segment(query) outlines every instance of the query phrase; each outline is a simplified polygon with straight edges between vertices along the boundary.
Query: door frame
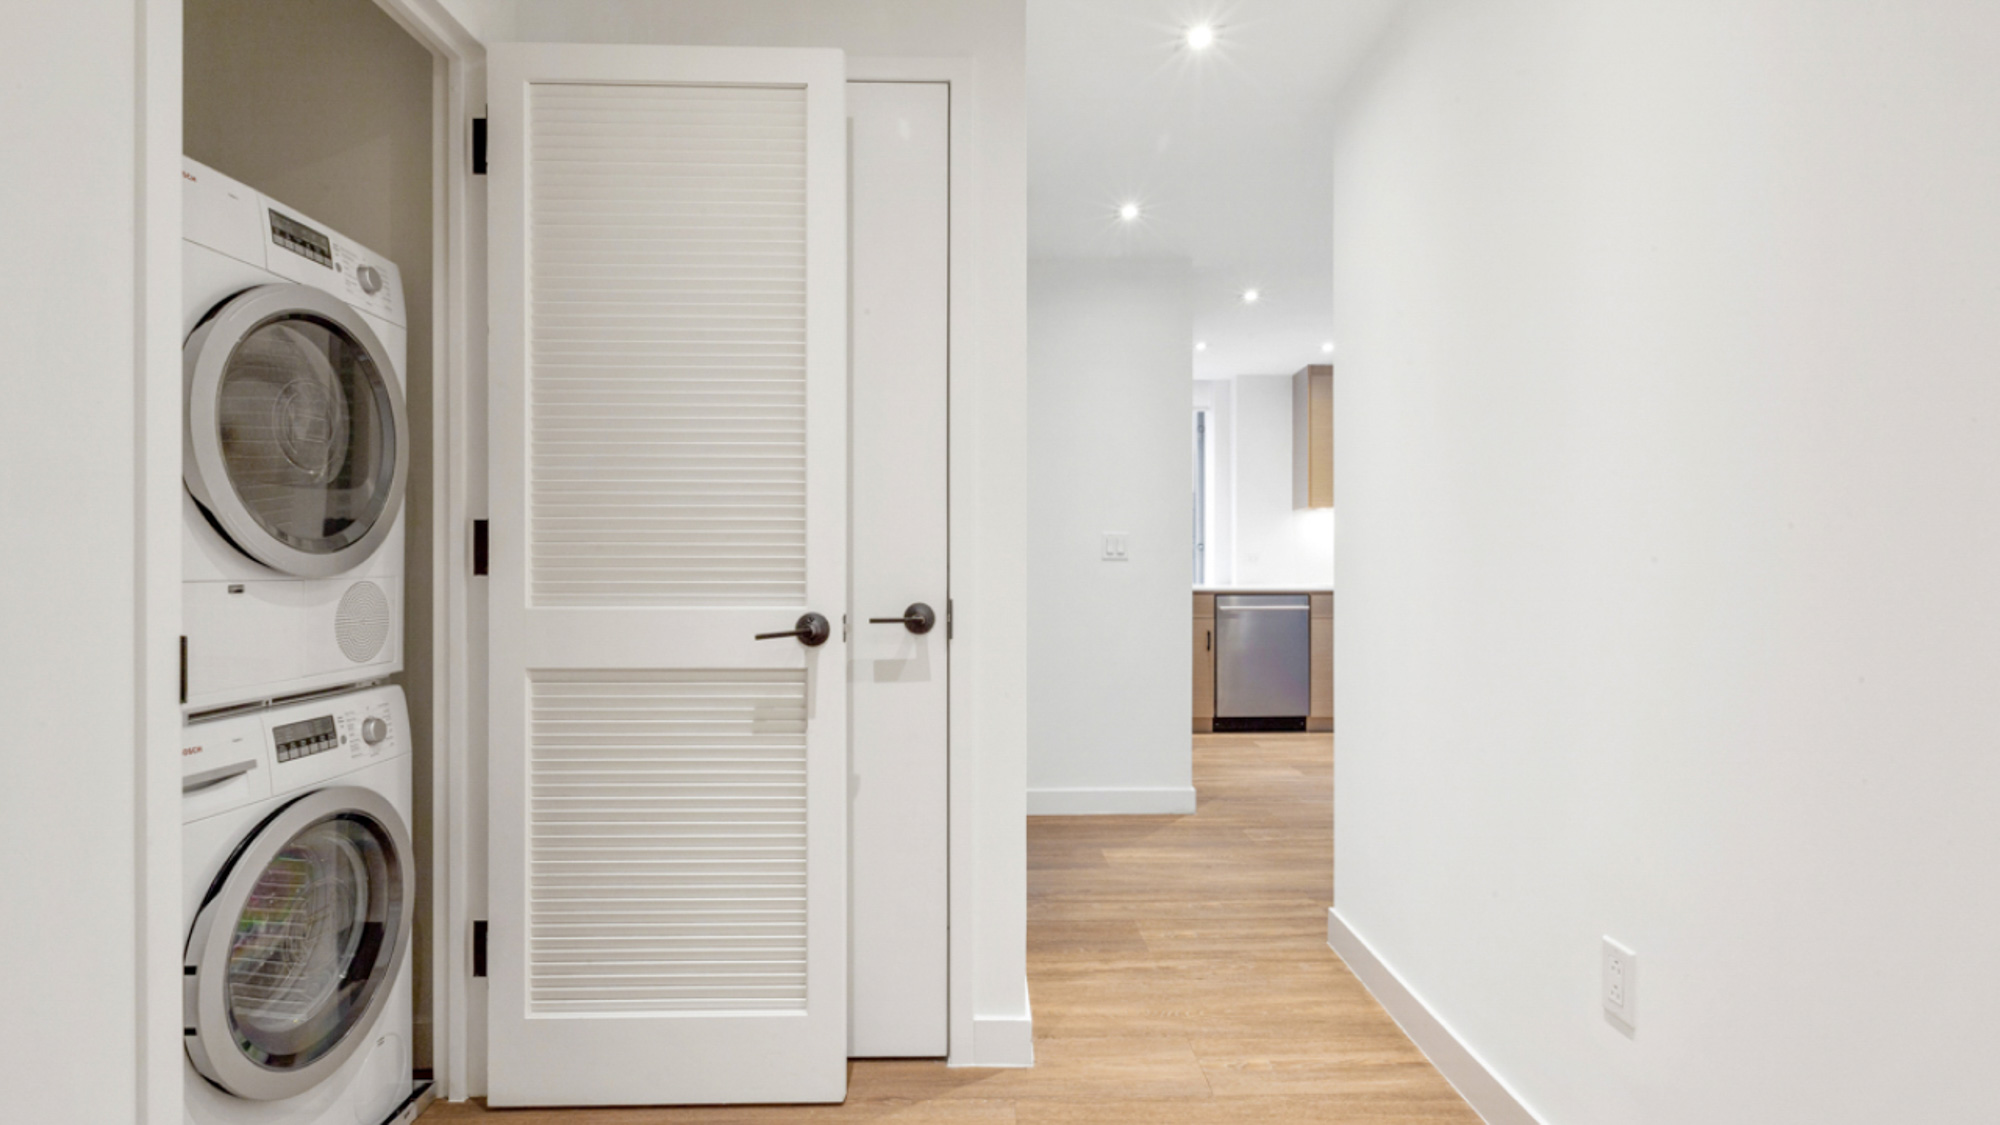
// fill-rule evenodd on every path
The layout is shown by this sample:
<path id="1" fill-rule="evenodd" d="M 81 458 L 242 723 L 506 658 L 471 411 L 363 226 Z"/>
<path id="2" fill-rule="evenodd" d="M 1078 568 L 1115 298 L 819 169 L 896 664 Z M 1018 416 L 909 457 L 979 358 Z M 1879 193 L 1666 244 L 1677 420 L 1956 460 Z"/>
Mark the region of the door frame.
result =
<path id="1" fill-rule="evenodd" d="M 432 643 L 430 747 L 429 949 L 430 1011 L 415 1013 L 430 1029 L 434 1084 L 439 1099 L 464 1100 L 470 1093 L 471 1051 L 473 873 L 483 879 L 484 865 L 472 861 L 484 838 L 483 797 L 475 803 L 471 769 L 473 641 L 470 512 L 484 508 L 484 392 L 473 382 L 485 359 L 485 189 L 473 173 L 473 119 L 484 115 L 485 45 L 437 0 L 373 0 L 433 55 L 432 135 L 433 316 L 431 618 Z"/>
<path id="2" fill-rule="evenodd" d="M 183 952 L 187 925 L 183 917 L 179 678 L 182 608 L 181 450 L 182 446 L 181 291 L 183 116 L 183 12 L 180 0 L 133 0 L 131 56 L 135 94 L 133 259 L 136 288 L 132 318 L 134 349 L 132 435 L 136 444 L 134 551 L 133 774 L 134 914 L 133 987 L 133 1119 L 143 1125 L 174 1125 L 184 1117 Z"/>

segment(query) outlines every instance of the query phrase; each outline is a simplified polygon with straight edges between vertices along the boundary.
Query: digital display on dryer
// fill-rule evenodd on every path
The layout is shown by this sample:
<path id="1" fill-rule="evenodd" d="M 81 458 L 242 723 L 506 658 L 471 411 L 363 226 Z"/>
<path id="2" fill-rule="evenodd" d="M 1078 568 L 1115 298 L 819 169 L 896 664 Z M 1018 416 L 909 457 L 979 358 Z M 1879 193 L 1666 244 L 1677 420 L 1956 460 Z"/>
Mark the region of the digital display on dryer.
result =
<path id="1" fill-rule="evenodd" d="M 280 763 L 307 757 L 330 750 L 339 745 L 339 737 L 334 719 L 330 715 L 274 727 L 273 735 L 276 746 L 277 759 Z"/>
<path id="2" fill-rule="evenodd" d="M 269 213 L 273 242 L 280 246 L 329 268 L 334 264 L 330 236 L 271 209 Z"/>

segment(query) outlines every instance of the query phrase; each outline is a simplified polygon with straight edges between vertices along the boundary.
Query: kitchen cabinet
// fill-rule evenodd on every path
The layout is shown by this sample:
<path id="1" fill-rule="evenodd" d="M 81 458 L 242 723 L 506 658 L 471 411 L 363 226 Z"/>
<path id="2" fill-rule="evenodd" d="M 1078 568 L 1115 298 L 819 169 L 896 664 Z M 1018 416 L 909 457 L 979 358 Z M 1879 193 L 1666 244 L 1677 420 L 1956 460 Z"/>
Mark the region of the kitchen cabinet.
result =
<path id="1" fill-rule="evenodd" d="M 1214 728 L 1215 706 L 1215 594 L 1198 592 L 1193 595 L 1193 731 L 1200 733 L 1212 732 Z"/>
<path id="2" fill-rule="evenodd" d="M 1329 592 L 1311 594 L 1311 705 L 1307 725 L 1308 731 L 1329 732 L 1334 729 L 1333 706 L 1333 594 Z"/>
<path id="3" fill-rule="evenodd" d="M 1295 509 L 1324 509 L 1333 507 L 1333 369 L 1331 365 L 1309 365 L 1293 376 L 1293 505 Z"/>

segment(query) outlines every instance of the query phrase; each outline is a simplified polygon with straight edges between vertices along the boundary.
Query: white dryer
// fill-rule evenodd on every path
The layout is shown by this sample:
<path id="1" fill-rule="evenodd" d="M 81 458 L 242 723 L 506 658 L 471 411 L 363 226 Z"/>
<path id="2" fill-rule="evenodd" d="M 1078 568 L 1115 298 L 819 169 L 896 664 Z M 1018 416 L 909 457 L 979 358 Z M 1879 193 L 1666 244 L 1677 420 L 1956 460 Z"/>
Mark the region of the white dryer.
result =
<path id="1" fill-rule="evenodd" d="M 409 723 L 401 688 L 381 686 L 189 723 L 183 737 L 185 1121 L 191 1125 L 377 1125 L 414 1116 L 410 947 L 415 888 L 409 825 L 412 802 Z"/>
<path id="2" fill-rule="evenodd" d="M 402 381 L 407 351 L 407 323 L 399 272 L 393 263 L 285 206 L 191 160 L 184 167 L 184 708 L 189 713 L 270 700 L 386 676 L 402 668 L 403 501 L 408 471 L 409 435 Z"/>

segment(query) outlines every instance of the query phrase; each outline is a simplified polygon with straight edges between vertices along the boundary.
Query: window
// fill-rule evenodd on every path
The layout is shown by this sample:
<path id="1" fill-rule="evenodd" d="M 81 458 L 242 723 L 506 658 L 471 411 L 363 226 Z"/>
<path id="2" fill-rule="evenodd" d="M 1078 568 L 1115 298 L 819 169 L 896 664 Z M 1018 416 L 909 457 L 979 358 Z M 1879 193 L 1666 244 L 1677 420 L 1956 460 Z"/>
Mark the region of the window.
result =
<path id="1" fill-rule="evenodd" d="M 1211 474 L 1209 433 L 1211 426 L 1211 411 L 1205 408 L 1197 408 L 1194 412 L 1193 437 L 1193 487 L 1192 491 L 1193 519 L 1192 568 L 1193 582 L 1196 586 L 1207 584 L 1207 545 L 1209 521 L 1209 498 Z"/>

